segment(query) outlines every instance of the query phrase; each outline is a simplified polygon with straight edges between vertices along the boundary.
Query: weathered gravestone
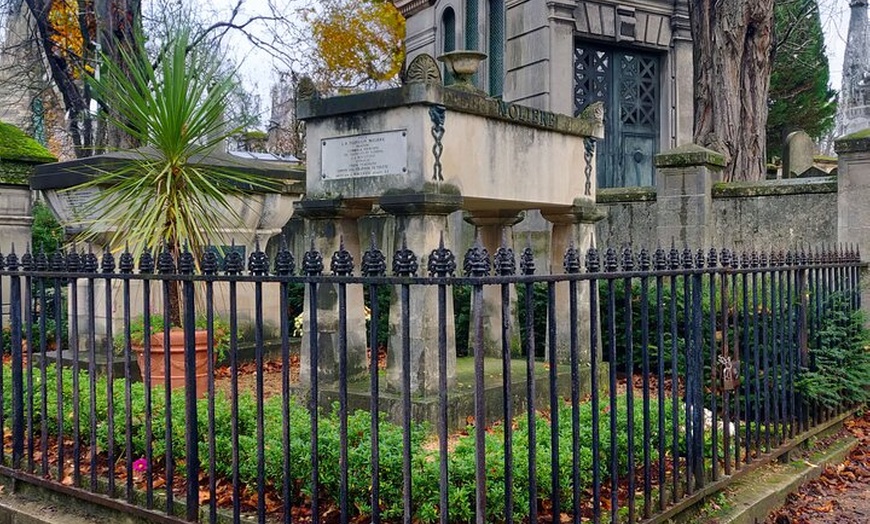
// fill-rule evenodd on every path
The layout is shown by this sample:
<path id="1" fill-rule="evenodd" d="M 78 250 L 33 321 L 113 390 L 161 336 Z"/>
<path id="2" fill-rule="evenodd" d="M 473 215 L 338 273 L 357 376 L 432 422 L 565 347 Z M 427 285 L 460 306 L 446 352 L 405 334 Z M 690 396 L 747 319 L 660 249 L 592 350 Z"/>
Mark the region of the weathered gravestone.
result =
<path id="1" fill-rule="evenodd" d="M 801 176 L 804 172 L 813 167 L 816 145 L 810 136 L 805 131 L 799 130 L 789 134 L 786 139 L 783 160 L 783 167 L 782 178 L 792 178 Z"/>

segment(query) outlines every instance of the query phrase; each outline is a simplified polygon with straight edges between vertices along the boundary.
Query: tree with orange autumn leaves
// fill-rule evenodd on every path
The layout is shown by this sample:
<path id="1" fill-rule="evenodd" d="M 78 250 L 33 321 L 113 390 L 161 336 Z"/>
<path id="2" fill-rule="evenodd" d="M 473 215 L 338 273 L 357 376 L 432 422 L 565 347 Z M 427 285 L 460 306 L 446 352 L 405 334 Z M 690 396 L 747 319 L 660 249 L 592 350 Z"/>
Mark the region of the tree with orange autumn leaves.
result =
<path id="1" fill-rule="evenodd" d="M 199 17 L 193 20 L 192 45 L 221 45 L 221 39 L 230 31 L 242 33 L 250 43 L 272 54 L 276 70 L 311 76 L 323 92 L 338 93 L 387 85 L 396 80 L 404 62 L 405 20 L 389 0 L 269 0 L 266 8 L 249 0 L 233 0 L 229 11 L 207 17 L 194 1 L 145 0 L 150 9 L 180 9 Z M 24 0 L 23 6 L 35 30 L 32 37 L 42 56 L 42 63 L 30 67 L 45 67 L 46 78 L 61 102 L 65 129 L 77 157 L 87 156 L 104 150 L 137 146 L 125 134 L 105 124 L 106 120 L 92 110 L 97 107 L 100 113 L 111 114 L 112 110 L 92 95 L 86 77 L 99 73 L 99 58 L 104 55 L 120 64 L 121 49 L 129 49 L 135 38 L 145 37 L 149 42 L 155 60 L 159 60 L 160 30 L 150 26 L 156 21 L 144 18 L 142 0 Z M 263 33 L 271 33 L 272 38 L 264 37 Z M 253 16 L 245 9 L 255 9 Z"/>
<path id="2" fill-rule="evenodd" d="M 321 0 L 319 8 L 304 10 L 303 14 L 311 29 L 314 48 L 312 72 L 316 83 L 326 90 L 342 92 L 387 84 L 397 78 L 405 60 L 405 19 L 390 0 Z"/>

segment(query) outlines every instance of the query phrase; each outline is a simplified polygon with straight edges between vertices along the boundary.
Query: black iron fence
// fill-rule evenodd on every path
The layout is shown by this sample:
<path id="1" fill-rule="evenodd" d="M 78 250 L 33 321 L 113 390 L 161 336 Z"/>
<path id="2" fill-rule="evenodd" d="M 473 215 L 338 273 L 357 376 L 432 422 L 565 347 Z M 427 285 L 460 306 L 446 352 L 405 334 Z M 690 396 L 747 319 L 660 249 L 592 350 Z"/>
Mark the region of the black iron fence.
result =
<path id="1" fill-rule="evenodd" d="M 0 295 L 9 299 L 0 321 L 4 357 L 0 385 L 0 427 L 3 431 L 0 473 L 164 522 L 239 520 L 247 515 L 264 522 L 540 522 L 636 522 L 656 516 L 755 463 L 769 460 L 802 433 L 844 412 L 850 403 L 849 386 L 823 375 L 847 353 L 830 351 L 862 343 L 862 324 L 852 314 L 860 309 L 860 256 L 850 248 L 764 253 L 681 250 L 581 252 L 571 247 L 564 257 L 564 274 L 538 275 L 530 248 L 517 257 L 504 246 L 491 256 L 478 245 L 466 252 L 459 277 L 454 255 L 442 247 L 427 255 L 425 270 L 407 248 L 396 252 L 390 264 L 374 246 L 365 253 L 357 275 L 351 254 L 339 249 L 327 263 L 314 249 L 304 254 L 297 274 L 294 255 L 282 249 L 271 263 L 259 248 L 245 260 L 231 251 L 219 265 L 213 252 L 196 263 L 191 253 L 133 256 L 77 252 L 0 257 Z M 430 342 L 437 354 L 437 391 L 429 395 L 412 390 L 412 323 L 411 296 L 436 288 L 437 339 Z M 366 378 L 349 377 L 348 317 L 348 290 L 361 286 L 368 298 Z M 323 330 L 317 314 L 335 305 L 338 382 L 321 384 Z M 487 287 L 500 290 L 501 364 L 485 356 L 484 325 Z M 398 384 L 388 385 L 380 351 L 385 289 L 393 298 L 394 337 L 387 350 L 398 364 Z M 472 355 L 467 364 L 453 362 L 449 328 L 468 321 Z M 280 321 L 270 342 L 264 317 L 264 293 L 277 293 Z M 172 333 L 170 310 L 136 316 L 170 302 L 177 285 L 184 328 Z M 296 339 L 301 322 L 286 312 L 298 310 L 299 287 L 307 288 L 302 346 L 322 349 L 300 353 Z M 455 319 L 447 318 L 451 288 L 470 285 L 473 305 L 454 303 Z M 254 306 L 249 328 L 243 328 L 236 303 L 251 292 Z M 464 410 L 467 427 L 452 431 L 447 419 Z M 215 292 L 220 285 L 229 293 L 226 308 L 216 307 Z M 545 338 L 546 358 L 535 357 L 536 338 Z M 244 343 L 254 346 L 252 362 L 241 357 Z M 511 345 L 512 328 L 523 334 L 520 348 Z M 177 336 L 182 364 L 168 350 Z M 196 362 L 197 345 L 205 348 L 205 364 Z M 178 384 L 167 371 L 175 366 L 183 373 Z M 436 406 L 429 417 L 419 406 Z M 364 410 L 351 407 L 363 397 Z"/>

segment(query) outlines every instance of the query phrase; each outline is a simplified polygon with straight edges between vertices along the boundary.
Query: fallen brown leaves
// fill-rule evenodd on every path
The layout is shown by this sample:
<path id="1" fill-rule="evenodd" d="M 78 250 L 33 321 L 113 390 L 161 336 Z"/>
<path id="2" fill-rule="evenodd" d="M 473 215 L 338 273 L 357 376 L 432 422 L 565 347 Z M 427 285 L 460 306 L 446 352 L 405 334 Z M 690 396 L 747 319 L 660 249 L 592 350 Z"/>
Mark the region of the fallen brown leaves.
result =
<path id="1" fill-rule="evenodd" d="M 796 493 L 789 495 L 786 505 L 769 516 L 766 522 L 770 524 L 798 524 L 870 522 L 870 499 L 866 495 L 870 487 L 870 411 L 862 417 L 845 422 L 846 429 L 860 441 L 843 463 L 827 467 L 819 479 L 806 484 Z"/>

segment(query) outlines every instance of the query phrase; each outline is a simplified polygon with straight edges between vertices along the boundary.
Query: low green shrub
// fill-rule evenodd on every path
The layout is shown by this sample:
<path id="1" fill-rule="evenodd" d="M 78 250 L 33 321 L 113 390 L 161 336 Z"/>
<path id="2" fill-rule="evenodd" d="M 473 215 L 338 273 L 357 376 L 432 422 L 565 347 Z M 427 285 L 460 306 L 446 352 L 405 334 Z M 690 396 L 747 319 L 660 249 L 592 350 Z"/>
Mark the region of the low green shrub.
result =
<path id="1" fill-rule="evenodd" d="M 438 520 L 439 488 L 439 451 L 426 426 L 416 423 L 411 428 L 412 466 L 415 520 L 424 524 Z M 363 515 L 370 512 L 371 466 L 370 413 L 358 410 L 348 416 L 349 502 L 353 511 Z M 474 428 L 452 439 L 448 468 L 450 475 L 449 493 L 451 521 L 467 521 L 473 518 L 475 487 Z M 382 516 L 388 519 L 402 516 L 402 427 L 383 419 L 379 435 Z M 295 504 L 303 503 L 311 488 L 310 414 L 299 399 L 291 398 L 287 405 L 289 412 L 291 487 Z M 318 450 L 322 496 L 329 500 L 339 500 L 339 420 L 337 409 L 324 411 L 319 421 Z M 283 417 L 284 402 L 279 394 L 263 402 L 266 481 L 280 491 L 283 486 Z M 505 502 L 504 426 L 498 423 L 486 432 L 488 521 L 502 520 Z M 242 482 L 254 489 L 257 482 L 256 400 L 245 391 L 238 397 L 239 473 Z M 513 437 L 514 513 L 520 519 L 528 512 L 528 455 L 529 427 L 525 416 L 515 419 Z M 217 474 L 228 477 L 232 475 L 231 403 L 223 393 L 215 396 L 215 459 Z M 57 371 L 52 364 L 46 367 L 47 413 L 41 413 L 43 383 L 40 371 L 35 369 L 32 393 L 25 395 L 25 403 L 33 402 L 37 429 L 44 414 L 50 432 L 58 433 Z M 564 402 L 559 409 L 559 470 L 562 492 L 557 495 L 568 505 L 572 491 L 572 443 L 571 406 Z M 536 447 L 538 498 L 552 498 L 550 479 L 551 471 L 551 420 L 541 412 L 536 421 Z M 592 404 L 585 402 L 579 406 L 581 490 L 589 488 L 592 480 Z M 131 384 L 133 457 L 145 457 L 145 386 L 139 382 Z M 155 464 L 165 461 L 165 405 L 162 390 L 155 390 L 151 397 L 152 449 Z M 185 403 L 182 389 L 172 393 L 172 444 L 175 461 L 185 460 Z M 114 413 L 113 445 L 118 448 L 116 456 L 123 457 L 120 447 L 126 440 L 125 382 L 120 378 L 113 383 Z M 105 377 L 98 377 L 96 387 L 97 444 L 101 451 L 109 446 L 108 419 L 108 384 Z M 629 473 L 627 431 L 628 417 L 625 397 L 616 403 L 618 475 Z M 67 436 L 73 435 L 73 373 L 63 368 L 61 380 L 62 433 Z M 610 404 L 602 399 L 600 410 L 600 469 L 603 479 L 610 474 Z M 89 436 L 90 392 L 87 373 L 79 374 L 79 436 L 86 444 Z M 204 470 L 209 462 L 208 399 L 200 399 L 197 405 L 200 461 Z M 665 427 L 670 429 L 674 417 L 669 404 L 663 414 L 651 410 L 652 441 L 658 441 L 658 416 L 665 416 Z M 633 412 L 637 458 L 640 462 L 642 410 L 637 404 Z M 4 408 L 8 418 L 11 405 L 11 388 L 4 388 Z M 8 384 L 11 378 L 9 365 L 3 367 L 4 381 Z M 662 436 L 670 450 L 670 432 Z"/>

